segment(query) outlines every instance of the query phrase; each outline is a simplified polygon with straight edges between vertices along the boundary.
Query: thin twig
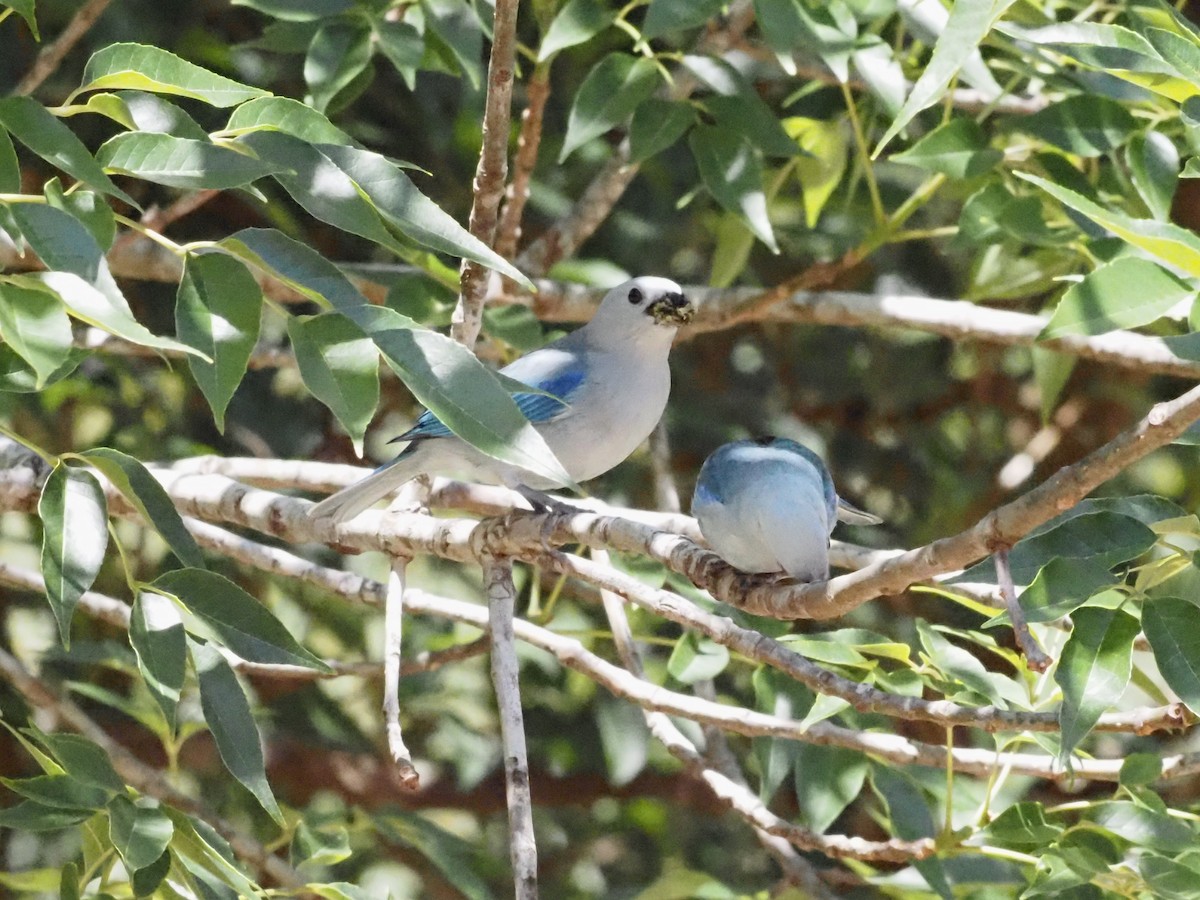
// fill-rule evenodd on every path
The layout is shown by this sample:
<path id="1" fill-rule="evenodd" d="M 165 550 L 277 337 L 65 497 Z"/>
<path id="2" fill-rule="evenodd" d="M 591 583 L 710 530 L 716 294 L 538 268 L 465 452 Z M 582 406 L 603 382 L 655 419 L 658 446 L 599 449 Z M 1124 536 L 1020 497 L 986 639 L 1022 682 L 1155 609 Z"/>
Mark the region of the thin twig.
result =
<path id="1" fill-rule="evenodd" d="M 522 114 L 517 151 L 513 164 L 512 177 L 506 191 L 495 246 L 496 253 L 510 260 L 516 253 L 522 231 L 522 220 L 540 147 L 545 106 L 550 95 L 550 68 L 548 63 L 540 63 L 535 67 L 526 89 L 526 107 Z"/>
<path id="2" fill-rule="evenodd" d="M 59 66 L 65 57 L 83 37 L 109 5 L 112 0 L 88 0 L 75 14 L 59 36 L 53 41 L 43 46 L 29 71 L 13 90 L 13 95 L 28 95 L 33 93 Z"/>
<path id="3" fill-rule="evenodd" d="M 1026 663 L 1031 670 L 1038 672 L 1044 672 L 1053 664 L 1053 660 L 1044 652 L 1030 631 L 1023 609 L 1019 604 L 1011 571 L 1008 547 L 1001 547 L 996 549 L 994 556 L 1000 590 L 1009 616 L 1016 641 L 1026 659 Z"/>
<path id="4" fill-rule="evenodd" d="M 264 845 L 212 811 L 205 804 L 174 787 L 159 771 L 144 764 L 118 743 L 68 698 L 61 696 L 42 681 L 28 672 L 20 662 L 4 650 L 0 648 L 0 674 L 31 704 L 50 713 L 58 721 L 97 744 L 107 754 L 119 776 L 136 790 L 206 822 L 228 841 L 234 852 L 260 873 L 289 889 L 300 889 L 307 882 L 289 864 L 269 851 Z"/>
<path id="5" fill-rule="evenodd" d="M 385 609 L 384 695 L 383 708 L 389 752 L 397 768 L 397 778 L 403 789 L 410 791 L 418 789 L 420 784 L 419 775 L 412 761 L 410 753 L 404 743 L 400 721 L 399 685 L 402 659 L 402 632 L 406 571 L 409 559 L 403 556 L 393 556 L 391 562 L 386 594 Z"/>
<path id="6" fill-rule="evenodd" d="M 649 440 L 651 461 L 657 509 L 671 513 L 679 513 L 682 509 L 681 501 L 671 465 L 671 453 L 669 437 L 665 420 L 661 420 L 652 433 Z"/>
<path id="7" fill-rule="evenodd" d="M 749 821 L 757 839 L 778 863 L 788 883 L 798 885 L 820 900 L 832 897 L 813 868 L 785 838 L 770 834 L 752 822 L 751 809 L 761 808 L 764 804 L 730 774 L 717 771 L 744 790 L 738 802 L 732 802 L 720 792 L 714 791 L 717 797 L 727 801 L 733 811 Z M 643 709 L 645 721 L 652 734 L 696 777 L 708 783 L 708 775 L 715 769 L 703 759 L 692 742 L 684 735 L 665 713 Z M 633 637 L 622 599 L 609 591 L 601 591 L 601 597 L 619 659 L 632 676 L 640 680 L 645 678 L 641 656 Z M 593 551 L 593 559 L 602 564 L 609 564 L 607 551 Z"/>
<path id="8" fill-rule="evenodd" d="M 518 0 L 496 0 L 482 131 L 482 146 L 473 186 L 473 202 L 469 220 L 469 232 L 491 247 L 495 240 L 498 215 L 507 176 L 507 157 L 515 63 Z M 490 271 L 476 262 L 464 259 L 460 272 L 460 295 L 452 315 L 451 336 L 468 348 L 473 348 L 480 329 Z"/>
<path id="9" fill-rule="evenodd" d="M 491 649 L 491 673 L 500 717 L 510 836 L 510 854 L 517 900 L 535 900 L 538 895 L 537 874 L 537 851 L 533 825 L 527 751 L 519 684 L 519 665 L 515 648 L 514 619 L 516 593 L 512 577 L 512 563 L 506 560 L 490 559 L 484 562 L 484 581 L 488 603 Z"/>

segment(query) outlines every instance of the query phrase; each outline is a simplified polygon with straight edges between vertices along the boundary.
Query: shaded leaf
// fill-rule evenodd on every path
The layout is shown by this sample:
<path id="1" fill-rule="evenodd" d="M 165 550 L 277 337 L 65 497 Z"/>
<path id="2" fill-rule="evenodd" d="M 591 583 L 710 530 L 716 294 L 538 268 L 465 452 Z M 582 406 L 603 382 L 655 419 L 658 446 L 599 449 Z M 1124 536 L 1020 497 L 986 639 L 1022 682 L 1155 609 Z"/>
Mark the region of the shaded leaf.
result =
<path id="1" fill-rule="evenodd" d="M 334 19 L 323 24 L 314 35 L 304 62 L 304 77 L 316 109 L 323 112 L 338 94 L 350 86 L 371 61 L 370 27 L 364 22 Z"/>
<path id="2" fill-rule="evenodd" d="M 1014 129 L 1034 136 L 1069 153 L 1085 157 L 1099 156 L 1125 143 L 1138 129 L 1138 123 L 1124 105 L 1108 98 L 1089 94 L 1079 94 L 1064 99 L 1032 114 L 1012 118 L 1011 124 Z"/>
<path id="3" fill-rule="evenodd" d="M 324 306 L 330 306 L 343 311 L 367 304 L 366 299 L 339 268 L 312 248 L 274 229 L 259 229 L 251 228 L 239 231 L 221 240 L 220 244 L 223 249 Z"/>
<path id="4" fill-rule="evenodd" d="M 586 42 L 612 24 L 616 17 L 616 13 L 599 0 L 568 0 L 559 11 L 545 32 L 538 50 L 537 61 L 543 62 L 562 50 Z"/>
<path id="5" fill-rule="evenodd" d="M 1077 334 L 1091 335 L 1149 324 L 1177 305 L 1195 297 L 1196 289 L 1151 261 L 1136 257 L 1121 257 L 1108 264 L 1095 269 L 1065 292 L 1049 321 L 1038 336 L 1042 340 Z"/>
<path id="6" fill-rule="evenodd" d="M 693 684 L 699 681 L 710 680 L 722 672 L 729 663 L 729 649 L 707 638 L 697 636 L 694 632 L 688 631 L 677 640 L 667 664 L 668 671 L 673 678 L 685 684 Z"/>
<path id="7" fill-rule="evenodd" d="M 628 784 L 643 770 L 648 760 L 650 736 L 642 709 L 621 699 L 607 696 L 599 696 L 593 710 L 606 765 L 609 783 L 617 787 Z"/>
<path id="8" fill-rule="evenodd" d="M 212 362 L 189 356 L 188 363 L 193 376 L 209 404 L 218 430 L 223 432 L 225 411 L 244 375 L 251 355 L 258 338 L 263 297 L 259 284 L 243 263 L 223 253 L 207 253 L 187 256 L 177 295 L 175 312 L 177 337 L 206 355 Z"/>
<path id="9" fill-rule="evenodd" d="M 36 738 L 43 744 L 67 773 L 76 780 L 84 784 L 100 788 L 110 793 L 125 791 L 125 782 L 115 771 L 105 750 L 85 737 L 64 732 L 43 732 L 31 729 Z"/>
<path id="10" fill-rule="evenodd" d="M 976 177 L 995 167 L 1004 157 L 1000 150 L 990 148 L 982 129 L 973 119 L 959 118 L 939 127 L 923 137 L 908 150 L 892 155 L 891 161 L 912 165 L 925 170 L 944 174 L 951 178 L 959 179 Z"/>
<path id="11" fill-rule="evenodd" d="M 567 131 L 559 158 L 560 163 L 579 147 L 625 121 L 654 90 L 660 79 L 659 71 L 651 60 L 622 53 L 613 53 L 604 57 L 589 72 L 574 97 L 568 119 Z"/>
<path id="12" fill-rule="evenodd" d="M 66 774 L 54 774 L 21 779 L 0 778 L 0 782 L 16 794 L 43 806 L 74 810 L 97 810 L 103 808 L 108 798 L 108 792 L 102 788 L 83 783 Z"/>
<path id="13" fill-rule="evenodd" d="M 774 252 L 778 252 L 778 247 L 768 218 L 761 163 L 752 147 L 742 138 L 723 129 L 701 124 L 693 128 L 689 136 L 689 143 L 705 186 L 720 205 L 740 216 L 755 234 L 761 240 Z"/>
<path id="14" fill-rule="evenodd" d="M 985 833 L 990 840 L 1002 846 L 1019 848 L 1028 847 L 1044 847 L 1054 842 L 1063 833 L 1063 828 L 1047 821 L 1042 803 L 1027 801 L 1014 804 L 1006 809 L 986 826 Z"/>
<path id="15" fill-rule="evenodd" d="M 1148 808 L 1144 805 L 1129 801 L 1109 801 L 1094 805 L 1093 820 L 1107 830 L 1136 845 L 1166 852 L 1178 852 L 1197 847 L 1196 836 L 1188 825 L 1163 811 Z"/>
<path id="16" fill-rule="evenodd" d="M 1180 156 L 1173 142 L 1160 132 L 1151 130 L 1141 135 L 1134 136 L 1127 145 L 1125 156 L 1132 180 L 1139 194 L 1156 220 L 1167 221 L 1179 176 Z"/>
<path id="17" fill-rule="evenodd" d="M 70 467 L 60 462 L 47 478 L 39 499 L 38 510 L 43 526 L 41 565 L 49 602 L 56 618 L 64 647 L 69 647 L 71 618 L 82 594 L 91 587 L 103 562 L 108 542 L 106 499 L 98 481 L 87 471 Z"/>
<path id="18" fill-rule="evenodd" d="M 108 804 L 110 838 L 129 872 L 136 872 L 157 862 L 169 845 L 174 832 L 173 822 L 157 805 L 156 801 L 146 800 L 133 801 L 124 795 L 117 795 Z"/>
<path id="19" fill-rule="evenodd" d="M 200 569 L 183 569 L 167 573 L 153 583 L 154 588 L 177 597 L 191 613 L 211 627 L 227 648 L 245 660 L 261 663 L 298 666 L 328 673 L 328 666 L 298 643 L 283 624 L 256 599 L 224 576 Z"/>
<path id="20" fill-rule="evenodd" d="M 673 145 L 695 122 L 696 116 L 692 105 L 683 102 L 649 98 L 638 106 L 631 121 L 629 137 L 631 163 L 640 163 Z"/>
<path id="21" fill-rule="evenodd" d="M 20 165 L 11 139 L 4 129 L 0 127 L 0 193 L 14 194 L 21 192 L 21 174 Z"/>
<path id="22" fill-rule="evenodd" d="M 24 96 L 0 99 L 0 124 L 31 151 L 78 180 L 104 193 L 118 198 L 136 208 L 137 204 L 131 197 L 116 186 L 72 131 L 35 100 Z"/>
<path id="23" fill-rule="evenodd" d="M 860 753 L 842 748 L 805 743 L 800 743 L 797 748 L 794 769 L 800 821 L 817 833 L 822 833 L 830 827 L 846 807 L 858 797 L 870 768 L 867 758 Z"/>
<path id="24" fill-rule="evenodd" d="M 402 77 L 410 91 L 415 88 L 416 73 L 421 64 L 425 50 L 425 43 L 423 37 L 413 26 L 406 22 L 385 19 L 373 23 L 378 48 L 391 63 Z"/>
<path id="25" fill-rule="evenodd" d="M 1167 684 L 1193 712 L 1200 710 L 1200 609 L 1189 599 L 1156 597 L 1145 602 L 1142 612 L 1142 626 L 1154 652 L 1156 663 Z"/>
<path id="26" fill-rule="evenodd" d="M 357 455 L 362 456 L 365 431 L 373 416 L 379 399 L 378 352 L 370 338 L 365 337 L 361 329 L 342 314 L 330 313 L 313 317 L 290 317 L 287 324 L 289 337 L 303 381 L 312 394 L 332 411 L 352 439 Z"/>
<path id="27" fill-rule="evenodd" d="M 650 40 L 671 31 L 681 30 L 699 26 L 717 14 L 725 4 L 726 0 L 651 0 L 641 31 L 644 38 Z"/>
<path id="28" fill-rule="evenodd" d="M 19 831 L 36 832 L 56 831 L 71 827 L 92 817 L 94 813 L 89 809 L 73 809 L 44 806 L 29 800 L 25 800 L 0 810 L 0 829 L 7 828 Z"/>
<path id="29" fill-rule="evenodd" d="M 194 667 L 198 677 L 203 714 L 225 767 L 258 801 L 263 808 L 281 827 L 285 823 L 266 777 L 264 758 L 259 734 L 246 697 L 232 669 L 221 654 L 210 645 L 189 640 Z"/>

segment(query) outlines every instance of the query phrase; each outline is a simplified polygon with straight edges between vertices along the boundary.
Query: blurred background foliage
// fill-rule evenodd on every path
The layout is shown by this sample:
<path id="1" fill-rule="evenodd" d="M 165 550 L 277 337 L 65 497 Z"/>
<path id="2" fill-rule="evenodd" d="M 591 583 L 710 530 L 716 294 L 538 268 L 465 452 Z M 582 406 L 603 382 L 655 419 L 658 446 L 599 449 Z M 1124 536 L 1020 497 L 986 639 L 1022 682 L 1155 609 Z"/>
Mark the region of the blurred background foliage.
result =
<path id="1" fill-rule="evenodd" d="M 912 9 L 938 2 L 777 0 L 797 15 L 806 39 L 776 53 L 786 34 L 763 27 L 764 3 L 569 3 L 596 32 L 538 61 L 562 3 L 539 0 L 520 5 L 516 110 L 536 72 L 550 73 L 543 138 L 523 227 L 528 242 L 564 216 L 628 134 L 627 115 L 559 158 L 586 77 L 611 53 L 660 65 L 677 87 L 692 76 L 682 58 L 698 46 L 723 47 L 751 93 L 721 97 L 702 81 L 691 97 L 692 131 L 648 158 L 595 235 L 544 275 L 601 286 L 651 271 L 690 285 L 771 287 L 809 273 L 816 289 L 961 300 L 1024 313 L 1051 312 L 1072 283 L 1130 248 L 1014 174 L 1029 171 L 1144 221 L 1196 223 L 1195 182 L 1175 177 L 1199 139 L 1186 102 L 1200 91 L 1192 69 L 1193 90 L 1175 98 L 1108 71 L 1074 42 L 1038 42 L 1023 32 L 1074 19 L 1134 31 L 1164 27 L 1200 46 L 1186 19 L 1164 3 L 1016 2 L 963 68 L 953 89 L 881 146 L 910 86 L 928 69 L 937 32 Z M 840 537 L 878 547 L 913 547 L 957 531 L 1127 428 L 1153 404 L 1181 392 L 1180 379 L 988 340 L 955 340 L 906 328 L 766 320 L 684 336 L 673 357 L 674 390 L 666 421 L 672 475 L 685 498 L 704 457 L 726 439 L 768 433 L 796 437 L 824 455 L 844 496 L 886 518 L 882 528 L 840 530 Z M 401 682 L 407 741 L 431 772 L 426 791 L 405 796 L 389 780 L 381 736 L 377 680 L 345 678 L 308 684 L 249 678 L 276 796 L 305 815 L 291 851 L 317 879 L 354 883 L 369 896 L 506 896 L 507 836 L 496 717 L 484 655 Z M 484 0 L 331 0 L 164 3 L 114 2 L 37 93 L 52 106 L 76 89 L 90 53 L 119 42 L 152 44 L 220 74 L 314 106 L 365 147 L 415 166 L 415 183 L 460 223 L 467 220 L 479 147 L 490 8 Z M 545 897 L 720 897 L 771 892 L 779 873 L 757 842 L 649 737 L 638 712 L 542 652 L 523 647 L 522 680 Z M 251 368 L 230 403 L 222 434 L 186 366 L 157 359 L 91 353 L 73 374 L 36 392 L 0 392 L 0 422 L 52 453 L 109 445 L 147 462 L 207 454 L 355 462 L 351 441 L 291 367 Z M 3 587 L 4 639 L 18 656 L 63 681 L 119 741 L 159 766 L 178 753 L 178 777 L 232 819 L 270 838 L 270 820 L 230 782 L 200 725 L 166 737 L 122 633 L 79 616 L 69 653 L 59 648 L 52 616 L 39 596 Z M 173 241 L 216 240 L 244 228 L 276 228 L 344 264 L 396 263 L 379 245 L 311 217 L 276 184 L 220 193 L 168 229 Z M 260 599 L 317 655 L 348 661 L 379 659 L 383 632 L 379 613 L 213 558 L 210 565 Z M 588 589 L 519 570 L 520 609 L 610 657 L 605 620 Z M 705 129 L 739 136 L 763 191 L 767 219 L 731 211 L 699 167 L 695 142 Z M 77 856 L 86 833 L 0 830 L 0 853 L 9 890 L 52 894 L 59 882 L 17 874 L 55 870 Z M 865 605 L 842 622 L 917 645 L 916 616 L 951 628 L 978 629 L 979 614 L 930 593 L 911 593 Z M 776 813 L 801 820 L 815 815 L 803 778 L 839 765 L 803 744 L 790 763 L 801 792 L 770 772 L 768 742 L 730 735 L 729 742 Z M 1190 512 L 1200 503 L 1194 448 L 1184 443 L 1161 450 L 1104 486 L 1104 495 L 1159 494 Z M 448 324 L 455 261 L 424 259 L 392 283 L 386 304 L 433 326 Z M 538 323 L 523 307 L 496 307 L 484 322 L 490 355 L 507 359 L 570 326 Z M 836 892 L 920 897 L 938 891 L 912 870 L 850 864 L 831 877 Z M 948 867 L 957 897 L 1017 896 L 1034 869 L 972 858 L 974 869 Z M 822 823 L 835 831 L 879 838 L 888 835 L 885 774 Z M 419 412 L 405 386 L 388 376 L 365 445 L 375 460 Z M 762 709 L 770 678 L 741 659 L 720 658 L 710 673 L 721 700 Z M 650 454 L 642 452 L 591 488 L 614 503 L 656 506 Z M 19 14 L 0 23 L 0 91 L 9 92 L 32 66 L 40 46 Z M 174 284 L 122 278 L 134 314 L 156 334 L 173 332 Z M 681 686 L 667 666 L 680 629 L 633 610 L 634 633 L 647 643 L 648 677 Z M 478 599 L 478 573 L 431 557 L 414 562 L 414 581 L 444 595 Z M 11 512 L 0 518 L 0 554 L 9 564 L 37 568 L 37 522 Z M 404 626 L 409 651 L 438 650 L 479 636 L 473 629 L 415 615 Z M 1024 796 L 1050 805 L 1112 791 L 1008 778 L 997 808 Z M 156 536 L 121 522 L 116 525 L 147 581 L 171 562 Z M 946 796 L 945 772 L 912 768 L 904 785 L 940 819 Z M 937 744 L 947 739 L 940 727 L 843 712 L 839 720 L 855 728 L 883 727 Z M 1106 755 L 1185 748 L 1185 740 L 1105 734 L 1093 748 Z M 1069 896 L 1152 896 L 1144 882 L 1117 889 L 1076 870 L 1061 882 Z M 43 40 L 60 33 L 77 4 L 39 0 L 35 15 Z M 103 116 L 71 116 L 69 126 L 93 150 L 120 130 Z M 118 182 L 144 207 L 170 205 L 178 190 L 128 177 Z M 6 777 L 32 776 L 38 767 L 10 736 L 0 736 Z M 1183 336 L 1191 330 L 1188 311 L 1132 323 L 1152 335 Z M 38 194 L 54 168 L 21 151 L 22 190 Z M 224 127 L 225 111 L 182 98 L 177 101 L 208 132 Z M 104 594 L 127 595 L 121 563 L 110 556 L 95 583 Z M 955 810 L 979 809 L 984 782 L 956 778 Z M 737 616 L 771 634 L 829 630 L 826 623 L 776 623 Z M 285 346 L 284 316 L 268 308 L 259 344 Z M 364 556 L 345 565 L 381 579 L 387 561 Z M 1192 780 L 1164 790 L 1168 802 L 1191 808 Z M 5 720 L 24 721 L 22 701 L 0 690 Z M 199 723 L 198 700 L 187 694 L 182 719 Z M 628 560 L 648 580 L 664 573 Z M 798 138 L 807 155 L 777 147 Z M 951 144 L 919 146 L 936 132 Z"/>

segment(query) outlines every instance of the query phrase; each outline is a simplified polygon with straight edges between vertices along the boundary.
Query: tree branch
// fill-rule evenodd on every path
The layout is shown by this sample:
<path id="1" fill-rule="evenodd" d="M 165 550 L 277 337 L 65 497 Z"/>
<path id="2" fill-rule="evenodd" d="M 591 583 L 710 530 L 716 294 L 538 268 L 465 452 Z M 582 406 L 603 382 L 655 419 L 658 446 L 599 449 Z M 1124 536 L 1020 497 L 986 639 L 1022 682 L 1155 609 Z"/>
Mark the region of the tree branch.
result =
<path id="1" fill-rule="evenodd" d="M 53 41 L 43 46 L 29 71 L 14 89 L 13 95 L 27 95 L 33 93 L 59 66 L 65 57 L 85 35 L 111 2 L 111 0 L 88 0 L 75 14 L 59 36 Z"/>
<path id="2" fill-rule="evenodd" d="M 521 235 L 523 214 L 530 192 L 530 187 L 540 148 L 545 107 L 550 95 L 549 64 L 541 63 L 535 67 L 526 89 L 526 108 L 522 114 L 517 153 L 514 162 L 512 178 L 506 192 L 494 250 L 504 258 L 511 259 L 515 256 Z"/>
<path id="3" fill-rule="evenodd" d="M 503 196 L 507 174 L 507 156 L 515 62 L 518 0 L 496 0 L 482 131 L 482 146 L 473 186 L 473 203 L 469 219 L 469 232 L 490 247 L 495 240 L 499 206 Z M 480 329 L 490 270 L 475 262 L 464 259 L 460 272 L 460 295 L 452 316 L 451 336 L 469 348 L 473 348 Z"/>

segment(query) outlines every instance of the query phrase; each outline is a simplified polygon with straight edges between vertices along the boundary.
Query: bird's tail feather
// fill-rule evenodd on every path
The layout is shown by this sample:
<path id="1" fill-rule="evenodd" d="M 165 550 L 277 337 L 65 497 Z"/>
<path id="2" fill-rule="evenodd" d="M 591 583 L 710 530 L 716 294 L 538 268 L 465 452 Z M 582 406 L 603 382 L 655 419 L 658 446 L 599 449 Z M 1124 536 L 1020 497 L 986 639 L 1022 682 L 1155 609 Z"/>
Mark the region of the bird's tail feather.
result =
<path id="1" fill-rule="evenodd" d="M 347 521 L 422 472 L 422 465 L 413 455 L 405 452 L 392 461 L 380 467 L 360 480 L 336 492 L 313 506 L 308 513 L 310 519 L 327 519 L 337 522 Z"/>

